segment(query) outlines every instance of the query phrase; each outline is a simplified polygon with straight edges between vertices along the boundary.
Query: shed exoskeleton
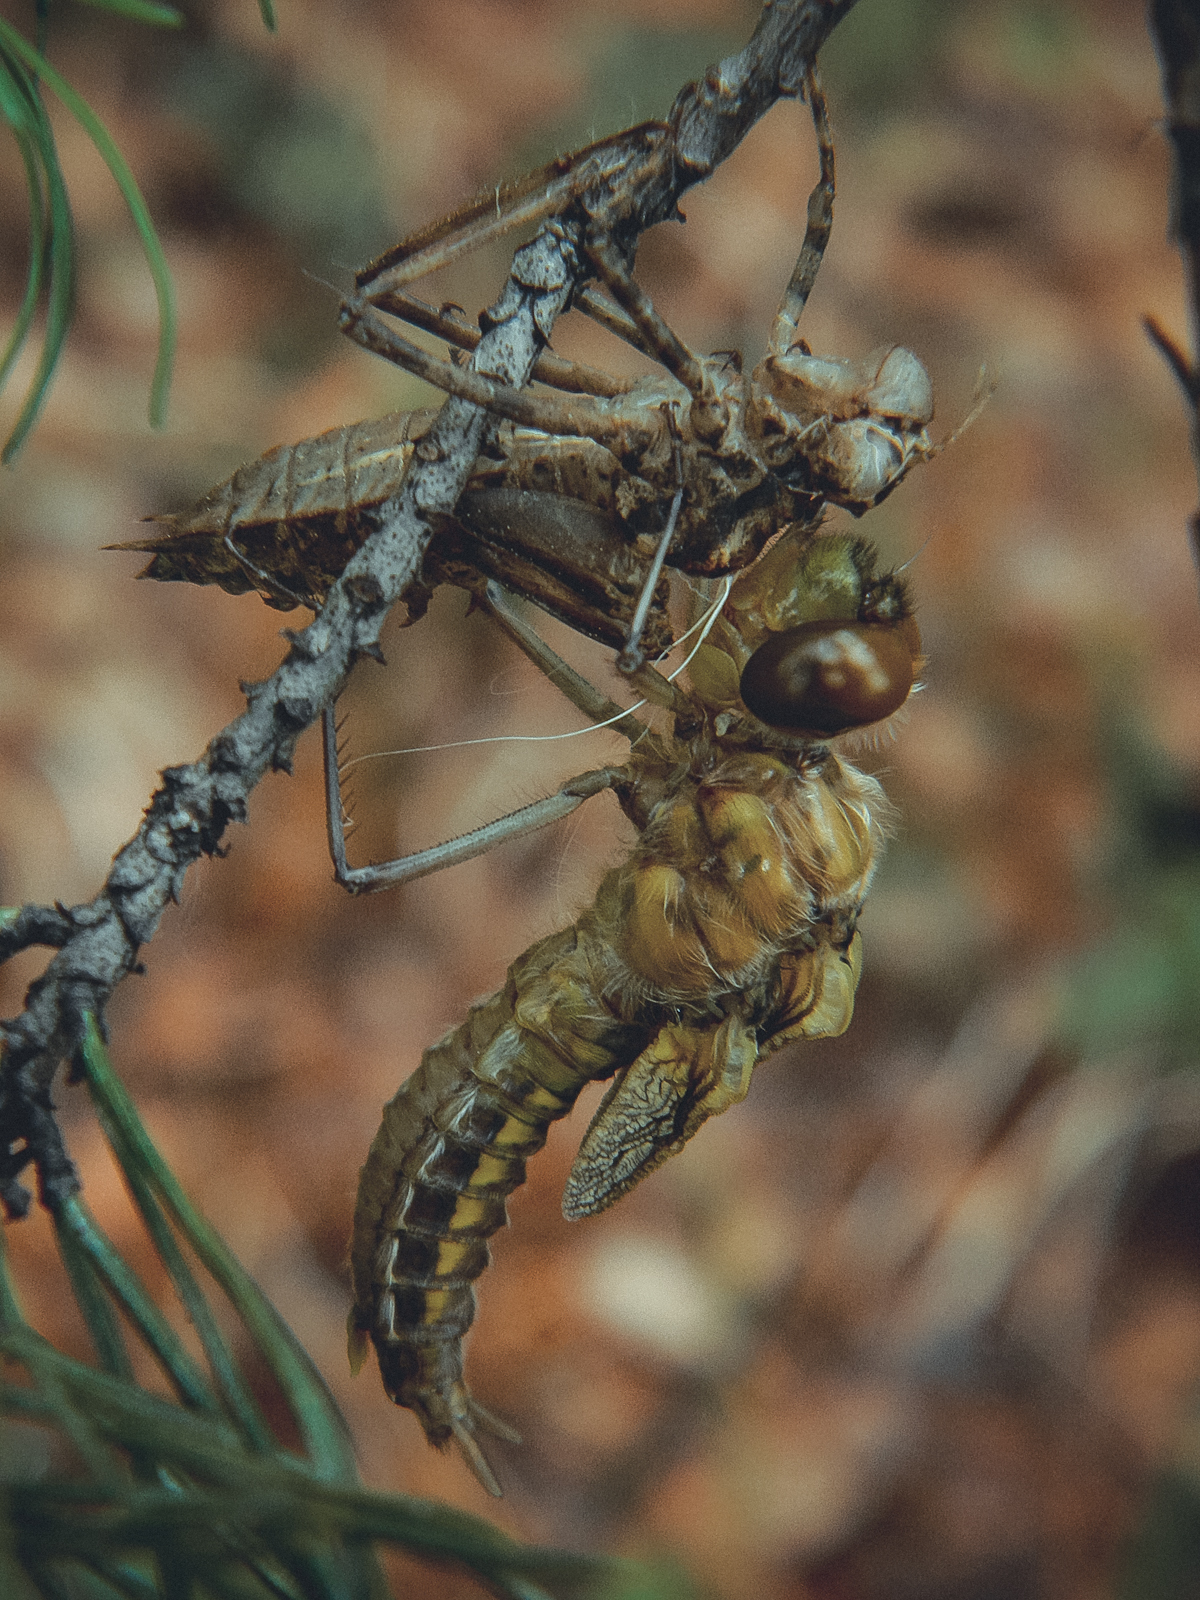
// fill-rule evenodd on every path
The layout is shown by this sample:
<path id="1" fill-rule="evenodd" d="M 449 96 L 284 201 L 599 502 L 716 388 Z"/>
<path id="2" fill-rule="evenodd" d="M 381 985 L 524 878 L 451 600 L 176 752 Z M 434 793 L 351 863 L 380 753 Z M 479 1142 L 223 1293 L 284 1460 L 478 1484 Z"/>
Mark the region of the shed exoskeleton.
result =
<path id="1" fill-rule="evenodd" d="M 419 349 L 386 316 L 445 338 L 456 353 L 473 350 L 481 334 L 447 307 L 438 309 L 412 296 L 406 285 L 521 222 L 570 217 L 573 202 L 630 140 L 654 140 L 664 125 L 648 124 L 564 158 L 404 241 L 362 271 L 342 311 L 342 327 L 356 340 L 448 392 L 484 405 L 494 422 L 454 516 L 439 519 L 420 581 L 406 595 L 410 619 L 421 615 L 430 587 L 447 581 L 475 591 L 491 579 L 517 591 L 584 633 L 620 649 L 630 670 L 671 643 L 662 564 L 699 576 L 727 574 L 749 565 L 780 528 L 797 522 L 814 528 L 827 502 L 860 514 L 890 493 L 914 465 L 936 452 L 927 432 L 933 409 L 930 381 L 915 354 L 894 345 L 856 361 L 815 357 L 795 334 L 831 229 L 834 192 L 834 154 L 823 93 L 811 72 L 806 84 L 820 151 L 821 175 L 810 197 L 805 240 L 774 323 L 767 353 L 748 375 L 737 352 L 699 356 L 679 340 L 632 277 L 618 218 L 593 223 L 583 245 L 586 270 L 597 281 L 578 292 L 573 305 L 662 366 L 659 376 L 618 378 L 542 351 L 532 376 L 546 388 L 515 390 Z M 164 530 L 117 547 L 153 554 L 141 576 L 218 584 L 234 593 L 257 590 L 274 606 L 317 605 L 399 488 L 434 414 L 414 411 L 345 427 L 270 451 L 213 489 L 190 511 L 157 518 Z"/>
<path id="2" fill-rule="evenodd" d="M 704 1121 L 745 1097 L 756 1062 L 789 1041 L 838 1035 L 850 1021 L 861 962 L 858 916 L 880 853 L 886 805 L 880 786 L 829 746 L 830 734 L 879 721 L 904 704 L 919 664 L 920 639 L 901 580 L 878 572 L 866 542 L 796 526 L 733 584 L 692 659 L 688 689 L 643 666 L 637 686 L 673 714 L 673 732 L 658 734 L 627 713 L 620 728 L 633 742 L 628 762 L 573 779 L 560 793 L 571 805 L 607 787 L 639 832 L 626 862 L 605 876 L 593 903 L 571 927 L 537 943 L 511 966 L 505 985 L 432 1048 L 389 1104 L 361 1175 L 352 1246 L 354 1305 L 349 1322 L 351 1361 L 358 1366 L 373 1342 L 388 1395 L 414 1411 L 433 1444 L 455 1440 L 485 1488 L 501 1492 L 476 1436 L 481 1429 L 512 1438 L 511 1430 L 478 1405 L 463 1382 L 461 1340 L 474 1315 L 473 1281 L 488 1263 L 487 1238 L 506 1221 L 506 1196 L 524 1180 L 526 1162 L 590 1080 L 613 1080 L 576 1157 L 562 1204 L 572 1220 L 602 1211 L 684 1145 Z M 501 626 L 595 721 L 610 720 L 609 702 L 560 663 L 493 587 L 484 599 Z M 766 653 L 770 723 L 749 710 L 737 688 Z M 782 640 L 793 658 L 811 654 L 810 668 L 779 671 L 770 657 Z"/>

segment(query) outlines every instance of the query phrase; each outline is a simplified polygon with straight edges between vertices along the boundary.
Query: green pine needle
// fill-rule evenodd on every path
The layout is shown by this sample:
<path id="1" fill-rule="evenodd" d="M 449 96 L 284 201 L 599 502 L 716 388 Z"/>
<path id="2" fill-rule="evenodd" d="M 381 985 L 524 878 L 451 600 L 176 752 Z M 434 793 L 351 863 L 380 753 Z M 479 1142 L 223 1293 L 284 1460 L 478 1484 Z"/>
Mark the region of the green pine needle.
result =
<path id="1" fill-rule="evenodd" d="M 83 0 L 87 4 L 99 9 L 108 10 L 146 24 L 167 27 L 182 27 L 186 20 L 184 14 L 171 5 L 154 3 L 150 0 Z"/>
<path id="2" fill-rule="evenodd" d="M 159 344 L 150 393 L 149 418 L 152 428 L 164 425 L 175 351 L 177 324 L 173 288 L 163 251 L 136 180 L 116 145 L 90 106 L 48 63 L 41 48 L 47 13 L 39 6 L 38 47 L 0 16 L 0 117 L 13 133 L 25 169 L 29 203 L 30 250 L 25 289 L 13 328 L 0 356 L 0 390 L 28 341 L 42 294 L 46 296 L 46 322 L 38 363 L 16 421 L 0 455 L 5 464 L 13 459 L 42 411 L 73 315 L 75 252 L 71 213 L 52 128 L 41 101 L 39 85 L 45 82 L 82 125 L 109 168 L 125 200 L 142 243 L 158 300 Z M 177 7 L 152 0 L 84 0 L 88 4 L 152 26 L 181 27 L 187 19 Z M 274 32 L 276 23 L 272 0 L 258 0 L 264 26 Z"/>
<path id="3" fill-rule="evenodd" d="M 23 64 L 35 80 L 44 81 L 82 125 L 111 172 L 125 200 L 141 239 L 158 301 L 160 333 L 157 360 L 151 386 L 149 414 L 152 427 L 163 426 L 176 342 L 176 314 L 173 288 L 164 254 L 136 180 L 106 128 L 86 102 L 7 21 L 0 17 L 0 49 Z M 51 283 L 62 286 L 57 297 L 53 288 L 43 356 L 24 411 L 5 446 L 2 459 L 7 462 L 18 449 L 43 403 L 68 325 L 73 261 L 70 215 L 49 124 L 41 152 L 45 176 L 51 188 Z M 60 205 L 56 205 L 55 185 L 62 191 Z"/>

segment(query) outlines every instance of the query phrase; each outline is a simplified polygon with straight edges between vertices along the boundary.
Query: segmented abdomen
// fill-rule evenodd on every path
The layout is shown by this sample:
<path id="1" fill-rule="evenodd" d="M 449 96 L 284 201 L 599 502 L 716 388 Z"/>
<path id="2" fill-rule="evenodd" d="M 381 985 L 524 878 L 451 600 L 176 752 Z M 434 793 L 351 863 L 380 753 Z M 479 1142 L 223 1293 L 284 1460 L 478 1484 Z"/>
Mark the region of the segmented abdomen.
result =
<path id="1" fill-rule="evenodd" d="M 236 595 L 258 588 L 270 602 L 286 609 L 298 599 L 316 607 L 375 524 L 365 513 L 400 490 L 415 443 L 428 428 L 435 413 L 419 410 L 341 427 L 295 444 L 276 447 L 214 487 L 189 511 L 152 518 L 158 529 L 147 537 L 110 547 L 149 552 L 153 558 L 138 576 L 162 580 L 214 583 Z"/>
<path id="2" fill-rule="evenodd" d="M 368 1335 L 375 1345 L 384 1384 L 392 1400 L 415 1411 L 431 1443 L 442 1444 L 453 1434 L 474 1461 L 473 1423 L 494 1424 L 463 1385 L 461 1339 L 474 1315 L 473 1281 L 488 1263 L 487 1238 L 506 1222 L 506 1196 L 524 1181 L 526 1159 L 544 1145 L 550 1123 L 568 1113 L 588 1079 L 605 1078 L 639 1055 L 649 1031 L 622 1021 L 599 1000 L 610 955 L 596 940 L 590 916 L 579 924 L 536 945 L 511 968 L 504 989 L 472 1010 L 466 1021 L 426 1052 L 420 1066 L 388 1105 L 361 1175 L 352 1246 L 355 1304 L 350 1317 L 351 1362 L 361 1363 Z"/>

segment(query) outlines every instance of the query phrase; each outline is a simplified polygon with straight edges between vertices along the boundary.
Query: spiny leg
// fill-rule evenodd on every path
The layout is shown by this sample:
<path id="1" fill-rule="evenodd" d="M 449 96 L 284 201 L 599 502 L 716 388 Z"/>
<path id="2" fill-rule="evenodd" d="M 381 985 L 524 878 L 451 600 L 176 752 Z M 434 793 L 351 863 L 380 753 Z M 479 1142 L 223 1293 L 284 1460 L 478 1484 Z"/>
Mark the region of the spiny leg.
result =
<path id="1" fill-rule="evenodd" d="M 580 393 L 605 398 L 615 398 L 630 391 L 636 380 L 630 377 L 611 375 L 583 363 L 573 362 L 543 351 L 532 368 L 532 379 L 569 393 Z"/>
<path id="2" fill-rule="evenodd" d="M 333 708 L 326 708 L 323 718 L 325 785 L 328 837 L 336 881 L 353 894 L 378 892 L 480 856 L 501 842 L 532 832 L 567 816 L 589 798 L 618 782 L 622 768 L 603 768 L 583 773 L 565 782 L 557 793 L 539 800 L 447 842 L 387 862 L 358 867 L 349 867 L 345 846 L 345 819 L 342 801 L 336 720 Z"/>
<path id="3" fill-rule="evenodd" d="M 835 191 L 835 154 L 825 98 L 814 66 L 810 66 L 805 76 L 805 91 L 810 107 L 817 138 L 820 161 L 820 176 L 809 197 L 805 238 L 776 317 L 770 342 L 771 354 L 784 356 L 795 343 L 798 323 L 815 282 L 831 232 Z"/>
<path id="4" fill-rule="evenodd" d="M 494 196 L 483 194 L 456 211 L 405 238 L 356 274 L 356 286 L 364 299 L 373 299 L 445 267 L 461 256 L 482 247 L 525 223 L 542 220 L 562 207 L 563 197 L 544 188 L 541 194 L 526 189 L 540 174 L 534 174 L 516 184 L 497 187 Z M 509 198 L 507 207 L 501 204 L 502 194 Z"/>
<path id="5" fill-rule="evenodd" d="M 347 861 L 336 717 L 333 708 L 326 708 L 323 719 L 327 827 L 336 880 L 352 893 L 373 892 L 407 882 L 485 853 L 499 843 L 536 830 L 570 814 L 588 798 L 620 783 L 624 769 L 608 767 L 583 773 L 565 782 L 557 792 L 445 843 L 384 863 L 352 868 Z M 564 661 L 513 608 L 510 598 L 498 584 L 489 582 L 477 602 L 561 692 L 598 726 L 610 726 L 632 742 L 654 737 L 644 722 L 609 699 Z M 653 701 L 675 707 L 676 689 L 650 667 L 642 667 L 632 679 Z"/>

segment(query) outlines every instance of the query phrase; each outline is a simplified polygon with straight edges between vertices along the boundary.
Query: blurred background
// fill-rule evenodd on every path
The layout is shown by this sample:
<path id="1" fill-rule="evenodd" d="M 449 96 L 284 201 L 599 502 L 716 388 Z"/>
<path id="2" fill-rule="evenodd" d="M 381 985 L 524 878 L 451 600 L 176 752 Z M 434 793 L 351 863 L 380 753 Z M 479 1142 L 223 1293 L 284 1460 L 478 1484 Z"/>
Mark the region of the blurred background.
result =
<path id="1" fill-rule="evenodd" d="M 1200 1592 L 1200 1440 L 1190 1410 L 1200 1371 L 1200 605 L 1185 524 L 1198 498 L 1180 395 L 1139 326 L 1145 312 L 1186 336 L 1180 267 L 1167 239 L 1169 171 L 1155 60 L 1140 11 L 1121 0 L 861 0 L 823 57 L 839 162 L 834 235 L 801 330 L 817 353 L 849 357 L 898 341 L 931 370 L 943 435 L 965 415 L 985 361 L 997 393 L 974 428 L 860 524 L 891 563 L 907 562 L 929 659 L 924 690 L 864 759 L 896 801 L 899 822 L 863 920 L 867 963 L 850 1034 L 772 1059 L 749 1098 L 611 1213 L 569 1226 L 558 1197 L 598 1089 L 532 1164 L 482 1286 L 467 1376 L 526 1439 L 498 1459 L 508 1498 L 497 1507 L 345 1358 L 346 1252 L 357 1173 L 385 1098 L 529 943 L 573 919 L 628 835 L 607 796 L 560 826 L 402 891 L 354 903 L 331 882 L 315 733 L 302 742 L 295 775 L 265 781 L 223 859 L 202 864 L 109 1011 L 114 1057 L 169 1161 L 308 1344 L 352 1423 L 367 1483 L 461 1503 L 529 1539 L 632 1555 L 671 1553 L 716 1596 L 811 1600 L 997 1600 Z M 165 432 L 144 422 L 157 327 L 152 286 L 120 195 L 84 134 L 52 104 L 81 251 L 77 321 L 41 424 L 0 484 L 0 902 L 91 899 L 166 765 L 193 759 L 281 657 L 280 617 L 252 597 L 133 581 L 140 558 L 104 552 L 270 446 L 434 397 L 336 335 L 337 298 L 370 255 L 476 192 L 637 119 L 665 115 L 679 86 L 749 37 L 753 0 L 282 1 L 273 38 L 248 0 L 190 4 L 186 29 L 165 34 L 80 8 L 54 8 L 49 58 L 96 109 L 130 161 L 160 230 L 181 301 L 180 351 Z M 758 358 L 799 243 L 817 156 L 805 109 L 779 105 L 640 253 L 638 275 L 687 342 Z M 351 753 L 577 728 L 579 716 L 448 589 L 417 628 L 389 627 L 386 670 L 364 663 L 345 699 Z M 602 733 L 560 744 L 500 743 L 366 763 L 356 773 L 353 850 L 362 861 L 430 844 L 544 793 L 622 748 Z M 80 1089 L 57 1094 L 94 1211 L 136 1265 L 160 1281 Z M 70 1351 L 87 1351 L 42 1216 L 8 1230 L 30 1320 Z M 0 300 L 11 323 L 27 265 L 23 170 L 12 146 L 0 146 Z M 501 287 L 509 251 L 482 252 L 420 292 L 478 311 Z M 616 370 L 638 370 L 632 353 L 573 316 L 556 328 L 556 349 Z M 8 1015 L 45 958 L 30 952 L 0 974 Z M 548 637 L 606 683 L 604 653 L 547 622 Z M 28 1471 L 36 1436 L 11 1429 L 0 1468 Z M 7 0 L 4 14 L 31 34 L 34 7 Z"/>

